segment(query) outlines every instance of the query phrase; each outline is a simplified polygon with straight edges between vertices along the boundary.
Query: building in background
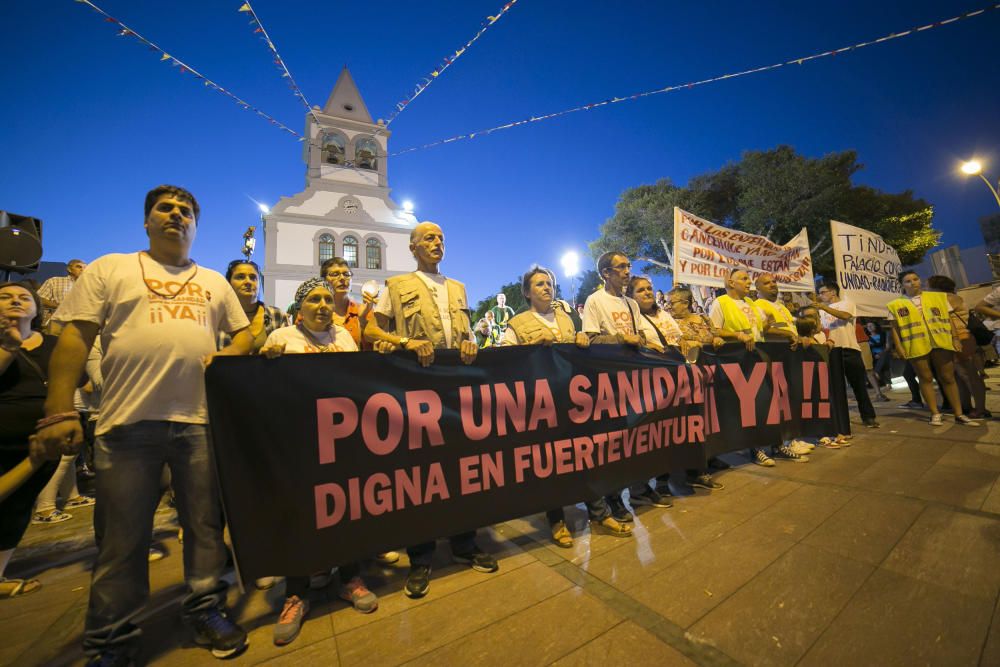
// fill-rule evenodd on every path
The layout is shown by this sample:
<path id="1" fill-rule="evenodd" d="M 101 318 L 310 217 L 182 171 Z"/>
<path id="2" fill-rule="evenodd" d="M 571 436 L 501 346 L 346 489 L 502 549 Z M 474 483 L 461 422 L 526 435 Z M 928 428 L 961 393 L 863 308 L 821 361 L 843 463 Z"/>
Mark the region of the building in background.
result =
<path id="1" fill-rule="evenodd" d="M 354 276 L 353 298 L 360 301 L 360 285 L 371 278 L 382 284 L 389 276 L 414 270 L 415 264 L 409 249 L 409 234 L 418 223 L 417 218 L 391 200 L 387 172 L 387 147 L 390 134 L 381 120 L 374 123 L 346 66 L 342 71 L 325 106 L 307 114 L 304 153 L 307 166 L 305 190 L 291 197 L 283 197 L 264 217 L 265 260 L 263 269 L 265 295 L 269 302 L 283 309 L 293 301 L 294 291 L 303 280 L 316 276 L 323 261 L 335 256 L 343 257 L 351 265 Z"/>

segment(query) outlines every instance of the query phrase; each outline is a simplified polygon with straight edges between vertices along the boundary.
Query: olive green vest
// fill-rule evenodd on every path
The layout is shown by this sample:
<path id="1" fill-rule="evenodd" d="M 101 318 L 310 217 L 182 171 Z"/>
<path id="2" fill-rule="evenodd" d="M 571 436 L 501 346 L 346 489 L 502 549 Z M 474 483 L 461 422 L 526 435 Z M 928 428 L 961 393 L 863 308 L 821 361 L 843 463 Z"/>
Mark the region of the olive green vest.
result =
<path id="1" fill-rule="evenodd" d="M 526 345 L 538 344 L 548 339 L 551 335 L 551 329 L 547 326 L 529 310 L 515 316 L 509 320 L 508 325 L 514 331 L 519 344 Z M 575 327 L 570 317 L 560 309 L 554 308 L 555 320 L 560 332 L 560 340 L 555 342 L 570 343 L 575 341 Z"/>
<path id="2" fill-rule="evenodd" d="M 431 342 L 437 350 L 447 348 L 442 319 L 435 299 L 428 285 L 414 272 L 391 277 L 386 282 L 393 310 L 393 334 Z M 471 326 L 464 284 L 451 279 L 446 279 L 452 330 L 451 348 L 458 349 L 462 341 L 471 339 Z"/>

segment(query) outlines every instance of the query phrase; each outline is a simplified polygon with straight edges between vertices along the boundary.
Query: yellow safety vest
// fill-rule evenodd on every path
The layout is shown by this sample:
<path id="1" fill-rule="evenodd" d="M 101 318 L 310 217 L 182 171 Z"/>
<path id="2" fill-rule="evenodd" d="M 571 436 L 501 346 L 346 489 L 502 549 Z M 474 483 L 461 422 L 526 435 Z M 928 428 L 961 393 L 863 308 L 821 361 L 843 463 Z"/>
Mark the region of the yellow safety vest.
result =
<path id="1" fill-rule="evenodd" d="M 796 333 L 795 319 L 784 304 L 770 301 L 760 297 L 755 303 L 758 308 L 773 319 L 776 327 Z"/>
<path id="2" fill-rule="evenodd" d="M 718 296 L 716 301 L 721 308 L 724 320 L 723 328 L 731 331 L 750 334 L 758 341 L 763 340 L 762 331 L 763 323 L 756 315 L 751 323 L 742 309 L 737 305 L 736 300 L 727 295 Z M 755 304 L 749 297 L 745 297 L 744 301 L 755 310 Z"/>
<path id="3" fill-rule="evenodd" d="M 917 309 L 909 298 L 897 298 L 887 305 L 896 322 L 904 357 L 908 359 L 925 356 L 935 348 L 955 351 L 949 314 L 949 305 L 946 294 L 938 292 L 921 292 L 921 308 Z"/>
<path id="4" fill-rule="evenodd" d="M 529 310 L 519 314 L 510 319 L 508 325 L 515 332 L 519 345 L 531 345 L 538 344 L 546 340 L 550 340 L 552 335 L 551 330 Z M 556 323 L 559 329 L 559 339 L 555 342 L 570 343 L 575 341 L 575 327 L 570 317 L 560 309 L 554 309 Z"/>

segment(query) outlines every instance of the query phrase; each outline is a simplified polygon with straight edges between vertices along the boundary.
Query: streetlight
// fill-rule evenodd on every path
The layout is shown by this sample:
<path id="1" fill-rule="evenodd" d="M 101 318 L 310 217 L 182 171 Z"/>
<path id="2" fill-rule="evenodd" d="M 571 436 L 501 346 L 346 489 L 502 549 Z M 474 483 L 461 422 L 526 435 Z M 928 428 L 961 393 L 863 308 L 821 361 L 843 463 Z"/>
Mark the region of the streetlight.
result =
<path id="1" fill-rule="evenodd" d="M 262 215 L 267 215 L 270 211 L 269 207 L 266 204 L 262 203 L 258 203 L 258 207 Z"/>
<path id="2" fill-rule="evenodd" d="M 412 213 L 414 209 L 414 203 L 410 200 L 404 200 L 403 204 L 403 208 L 406 213 Z"/>
<path id="3" fill-rule="evenodd" d="M 972 176 L 977 175 L 984 181 L 996 200 L 1000 207 L 1000 194 L 997 189 L 992 183 L 983 173 L 982 165 L 980 161 L 974 159 L 963 163 L 961 166 L 961 170 L 964 174 Z"/>
<path id="4" fill-rule="evenodd" d="M 580 268 L 579 263 L 580 259 L 577 252 L 570 250 L 563 254 L 560 261 L 564 274 L 569 279 L 570 297 L 574 308 L 576 307 L 575 292 L 573 289 L 574 278 L 579 272 Z"/>

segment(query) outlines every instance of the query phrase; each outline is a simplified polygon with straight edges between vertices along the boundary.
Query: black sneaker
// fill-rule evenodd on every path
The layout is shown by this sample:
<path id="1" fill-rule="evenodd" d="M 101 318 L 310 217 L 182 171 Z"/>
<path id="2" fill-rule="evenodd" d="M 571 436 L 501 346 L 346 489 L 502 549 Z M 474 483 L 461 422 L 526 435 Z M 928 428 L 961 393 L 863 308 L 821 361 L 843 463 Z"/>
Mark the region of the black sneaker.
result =
<path id="1" fill-rule="evenodd" d="M 782 445 L 774 448 L 773 458 L 776 459 L 802 463 L 808 462 L 810 460 L 808 456 L 795 453 L 791 448 L 786 445 Z"/>
<path id="2" fill-rule="evenodd" d="M 480 572 L 489 573 L 498 571 L 499 566 L 495 558 L 490 554 L 478 550 L 462 554 L 453 553 L 452 560 L 456 563 L 469 565 L 473 569 Z"/>
<path id="3" fill-rule="evenodd" d="M 630 502 L 633 508 L 641 506 L 648 506 L 662 508 L 669 508 L 673 506 L 671 501 L 666 497 L 662 495 L 657 491 L 649 488 L 647 491 L 641 494 L 630 495 Z"/>
<path id="4" fill-rule="evenodd" d="M 85 667 L 131 667 L 135 664 L 127 647 L 118 647 L 107 650 L 96 656 L 89 657 Z"/>
<path id="5" fill-rule="evenodd" d="M 247 648 L 247 634 L 239 625 L 230 620 L 226 612 L 221 609 L 211 609 L 192 616 L 191 623 L 195 631 L 194 642 L 201 646 L 209 647 L 213 656 L 220 659 L 234 657 Z"/>
<path id="6" fill-rule="evenodd" d="M 703 488 L 709 490 L 722 490 L 724 485 L 714 480 L 709 474 L 705 473 L 700 475 L 688 478 L 688 484 L 693 487 Z"/>
<path id="7" fill-rule="evenodd" d="M 634 521 L 634 517 L 630 510 L 625 505 L 620 496 L 615 496 L 607 498 L 607 504 L 613 518 L 620 523 L 630 523 Z"/>
<path id="8" fill-rule="evenodd" d="M 869 428 L 880 428 L 880 424 L 875 418 L 871 419 L 863 420 L 864 425 Z"/>
<path id="9" fill-rule="evenodd" d="M 415 565 L 410 568 L 406 581 L 404 590 L 405 596 L 412 598 L 420 598 L 426 595 L 429 589 L 429 581 L 431 570 L 431 566 Z"/>

